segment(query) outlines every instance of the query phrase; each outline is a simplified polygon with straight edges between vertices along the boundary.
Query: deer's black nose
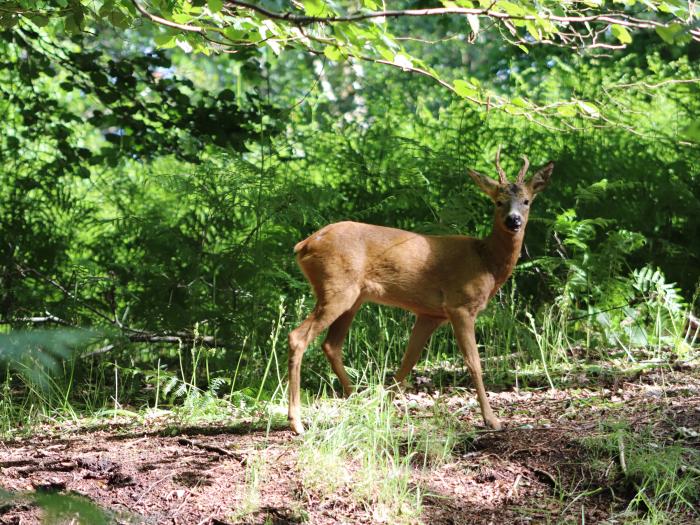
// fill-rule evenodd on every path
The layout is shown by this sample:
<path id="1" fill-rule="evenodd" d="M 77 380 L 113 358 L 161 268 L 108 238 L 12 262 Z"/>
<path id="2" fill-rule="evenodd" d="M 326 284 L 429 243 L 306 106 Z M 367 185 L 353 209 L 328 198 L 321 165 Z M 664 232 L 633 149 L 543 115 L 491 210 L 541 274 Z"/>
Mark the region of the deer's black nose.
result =
<path id="1" fill-rule="evenodd" d="M 518 231 L 522 227 L 523 223 L 522 217 L 517 214 L 511 214 L 506 217 L 505 222 L 506 227 L 512 231 Z"/>

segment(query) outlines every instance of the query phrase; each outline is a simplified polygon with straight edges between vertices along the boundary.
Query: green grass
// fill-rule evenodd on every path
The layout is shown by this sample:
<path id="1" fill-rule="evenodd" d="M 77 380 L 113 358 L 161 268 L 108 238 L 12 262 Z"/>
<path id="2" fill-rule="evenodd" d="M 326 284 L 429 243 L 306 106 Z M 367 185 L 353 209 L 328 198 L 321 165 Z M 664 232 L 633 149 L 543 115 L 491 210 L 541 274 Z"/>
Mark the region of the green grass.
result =
<path id="1" fill-rule="evenodd" d="M 421 513 L 422 489 L 412 482 L 412 470 L 418 468 L 428 468 L 449 460 L 453 448 L 457 441 L 458 425 L 442 406 L 434 410 L 433 417 L 415 420 L 405 411 L 398 410 L 393 403 L 394 393 L 380 385 L 371 385 L 342 402 L 327 400 L 318 403 L 312 408 L 310 426 L 300 442 L 299 462 L 304 488 L 324 498 L 333 498 L 336 493 L 344 493 L 366 509 L 375 521 L 390 523 L 416 523 Z"/>
<path id="2" fill-rule="evenodd" d="M 677 523 L 691 515 L 700 522 L 700 514 L 695 506 L 700 497 L 700 451 L 680 441 L 673 441 L 655 436 L 653 427 L 649 426 L 642 429 L 632 429 L 628 422 L 606 421 L 601 426 L 600 432 L 597 436 L 585 438 L 582 442 L 595 462 L 592 467 L 602 473 L 601 478 L 611 491 L 617 492 L 626 497 L 629 503 L 623 515 L 626 522 L 652 524 Z"/>
<path id="3" fill-rule="evenodd" d="M 233 523 L 238 523 L 248 516 L 259 510 L 261 503 L 260 487 L 267 475 L 268 464 L 264 455 L 259 453 L 249 457 L 246 464 L 245 481 L 245 492 L 242 496 L 241 503 L 235 510 L 230 518 Z"/>
<path id="4" fill-rule="evenodd" d="M 27 368 L 23 363 L 6 370 L 0 389 L 0 434 L 8 437 L 31 433 L 39 424 L 59 428 L 66 420 L 83 427 L 96 427 L 118 421 L 129 425 L 158 424 L 174 433 L 190 424 L 265 429 L 286 428 L 286 335 L 311 307 L 308 300 L 290 306 L 280 300 L 277 316 L 270 321 L 268 335 L 246 338 L 228 369 L 215 368 L 220 351 L 195 345 L 167 349 L 154 364 L 152 348 L 144 347 L 130 356 L 117 352 L 109 359 L 82 359 L 75 355 L 61 362 L 60 366 Z M 358 315 L 344 347 L 346 367 L 359 391 L 347 400 L 335 399 L 341 389 L 320 348 L 321 337 L 306 352 L 302 373 L 304 403 L 302 416 L 308 424 L 308 432 L 296 441 L 302 489 L 315 498 L 333 498 L 341 492 L 378 522 L 415 523 L 421 520 L 424 489 L 416 483 L 415 473 L 453 461 L 453 449 L 470 433 L 439 399 L 428 409 L 394 402 L 395 393 L 383 388 L 403 356 L 414 318 L 408 313 L 368 304 Z M 634 377 L 648 368 L 661 366 L 675 359 L 692 359 L 696 354 L 685 337 L 676 312 L 656 303 L 646 327 L 648 344 L 640 348 L 630 345 L 625 323 L 615 328 L 620 345 L 613 352 L 604 348 L 583 348 L 584 355 L 574 353 L 590 335 L 594 320 L 572 326 L 560 309 L 551 306 L 529 314 L 511 286 L 484 314 L 477 327 L 487 386 L 534 388 L 578 386 L 580 378 L 597 385 Z M 620 518 L 626 522 L 671 523 L 680 512 L 688 512 L 699 498 L 698 453 L 687 445 L 656 439 L 651 430 L 637 434 L 624 424 L 605 424 L 597 437 L 584 442 L 592 466 L 607 476 L 604 487 L 628 503 Z M 450 329 L 443 327 L 433 336 L 413 377 L 427 375 L 433 388 L 460 387 L 470 382 Z M 233 512 L 238 520 L 255 513 L 259 505 L 260 486 L 267 470 L 263 459 L 252 459 L 246 470 L 247 503 Z M 572 508 L 602 487 L 561 489 L 561 504 Z M 607 401 L 609 408 L 624 410 L 624 404 Z"/>
<path id="5" fill-rule="evenodd" d="M 149 409 L 174 411 L 184 422 L 227 412 L 250 418 L 268 404 L 284 404 L 286 396 L 286 334 L 310 312 L 313 301 L 309 296 L 291 304 L 281 298 L 266 334 L 252 334 L 243 338 L 241 348 L 227 353 L 198 345 L 171 347 L 135 347 L 126 353 L 115 350 L 112 355 L 83 359 L 74 354 L 55 367 L 18 361 L 5 373 L 2 387 L 4 394 L 0 402 L 0 431 L 8 433 L 44 420 L 74 419 L 109 409 L 139 411 Z M 488 387 L 566 386 L 574 374 L 595 374 L 596 364 L 585 363 L 588 358 L 599 358 L 617 368 L 631 370 L 639 359 L 637 349 L 628 345 L 629 317 L 623 312 L 616 318 L 607 316 L 605 325 L 597 326 L 595 316 L 569 324 L 569 307 L 556 307 L 559 301 L 530 314 L 513 283 L 508 283 L 478 320 L 477 339 L 481 347 L 485 379 Z M 396 309 L 367 305 L 360 310 L 344 346 L 344 361 L 354 384 L 384 384 L 398 366 L 410 335 L 413 315 Z M 645 329 L 644 348 L 655 359 L 693 358 L 694 352 L 687 341 L 682 310 L 675 295 L 668 300 L 672 288 L 657 286 L 646 292 L 643 303 L 634 310 L 645 314 L 646 325 L 635 319 L 635 330 Z M 469 384 L 469 378 L 449 326 L 439 328 L 425 349 L 416 371 L 428 374 L 436 388 Z M 305 403 L 341 392 L 340 386 L 320 349 L 321 338 L 311 344 L 305 355 L 302 375 Z M 619 360 L 605 348 L 581 347 L 594 330 L 612 332 L 621 343 Z M 37 336 L 22 336 L 11 340 L 17 354 L 21 345 L 35 345 L 55 333 L 42 332 Z M 75 334 L 57 332 L 55 345 L 61 353 L 76 338 Z M 222 368 L 221 357 L 233 353 L 234 359 Z M 584 349 L 584 356 L 573 354 L 573 346 Z"/>

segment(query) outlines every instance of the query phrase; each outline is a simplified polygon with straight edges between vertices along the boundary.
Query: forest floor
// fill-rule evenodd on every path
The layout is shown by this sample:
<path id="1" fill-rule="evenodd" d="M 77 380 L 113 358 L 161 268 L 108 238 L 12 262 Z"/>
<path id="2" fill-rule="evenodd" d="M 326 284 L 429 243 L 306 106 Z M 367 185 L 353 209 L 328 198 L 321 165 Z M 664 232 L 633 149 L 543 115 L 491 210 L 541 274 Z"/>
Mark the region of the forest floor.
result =
<path id="1" fill-rule="evenodd" d="M 631 434 L 651 433 L 657 443 L 677 443 L 698 451 L 700 442 L 700 367 L 666 366 L 618 376 L 611 375 L 571 377 L 565 388 L 490 392 L 491 404 L 506 426 L 503 432 L 485 431 L 470 391 L 445 389 L 439 395 L 426 384 L 395 401 L 408 404 L 413 418 L 428 417 L 429 407 L 439 398 L 471 432 L 453 448 L 448 460 L 430 467 L 417 460 L 411 472 L 411 486 L 420 489 L 419 515 L 407 521 L 434 524 L 622 523 L 611 518 L 623 511 L 629 502 L 631 485 L 619 475 L 623 452 L 600 461 L 588 445 L 603 436 L 606 421 L 625 422 Z M 304 484 L 298 451 L 301 439 L 276 423 L 270 430 L 242 423 L 189 426 L 166 425 L 157 420 L 135 423 L 117 419 L 95 427 L 78 423 L 36 429 L 32 435 L 0 443 L 0 487 L 16 495 L 43 491 L 81 495 L 108 511 L 111 521 L 118 523 L 184 524 L 388 523 L 381 510 L 355 499 L 345 487 L 325 493 Z M 41 511 L 31 501 L 19 499 L 0 504 L 0 524 L 38 523 Z M 679 514 L 682 523 L 700 523 L 700 517 L 690 509 Z"/>

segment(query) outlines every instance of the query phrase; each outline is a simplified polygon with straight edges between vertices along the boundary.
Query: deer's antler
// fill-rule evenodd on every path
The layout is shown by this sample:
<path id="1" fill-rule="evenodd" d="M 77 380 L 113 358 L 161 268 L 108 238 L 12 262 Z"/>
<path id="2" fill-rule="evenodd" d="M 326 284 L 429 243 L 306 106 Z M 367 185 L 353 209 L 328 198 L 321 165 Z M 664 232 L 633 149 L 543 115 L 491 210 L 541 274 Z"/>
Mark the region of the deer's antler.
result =
<path id="1" fill-rule="evenodd" d="M 524 178 L 529 167 L 529 163 L 530 163 L 528 158 L 526 155 L 522 155 L 523 163 L 523 165 L 520 170 L 517 177 L 517 183 L 522 183 L 524 180 Z"/>
<path id="2" fill-rule="evenodd" d="M 495 159 L 495 162 L 499 178 L 501 184 L 507 184 L 507 177 L 505 172 L 500 165 L 500 159 L 501 145 L 499 145 L 497 151 Z"/>

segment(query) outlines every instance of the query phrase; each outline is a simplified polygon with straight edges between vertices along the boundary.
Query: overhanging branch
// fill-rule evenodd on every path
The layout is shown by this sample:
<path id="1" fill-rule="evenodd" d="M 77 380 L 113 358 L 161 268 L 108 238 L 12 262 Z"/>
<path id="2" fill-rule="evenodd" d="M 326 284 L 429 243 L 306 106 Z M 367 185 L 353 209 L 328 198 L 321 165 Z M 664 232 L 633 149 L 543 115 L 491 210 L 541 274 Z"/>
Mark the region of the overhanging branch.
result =
<path id="1" fill-rule="evenodd" d="M 601 22 L 635 28 L 645 28 L 664 27 L 668 24 L 661 22 L 636 18 L 622 12 L 614 11 L 592 15 L 565 16 L 542 13 L 536 15 L 516 15 L 501 11 L 495 11 L 491 7 L 483 8 L 467 8 L 455 7 L 377 11 L 373 12 L 357 13 L 341 16 L 329 16 L 325 17 L 301 15 L 290 12 L 280 12 L 272 11 L 248 2 L 233 0 L 227 0 L 225 5 L 251 10 L 267 18 L 287 22 L 295 25 L 328 24 L 354 22 L 380 18 L 421 17 L 448 16 L 452 15 L 461 16 L 474 15 L 503 20 L 515 20 L 530 21 L 547 20 L 564 24 L 579 24 L 595 22 Z"/>

